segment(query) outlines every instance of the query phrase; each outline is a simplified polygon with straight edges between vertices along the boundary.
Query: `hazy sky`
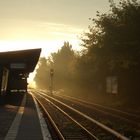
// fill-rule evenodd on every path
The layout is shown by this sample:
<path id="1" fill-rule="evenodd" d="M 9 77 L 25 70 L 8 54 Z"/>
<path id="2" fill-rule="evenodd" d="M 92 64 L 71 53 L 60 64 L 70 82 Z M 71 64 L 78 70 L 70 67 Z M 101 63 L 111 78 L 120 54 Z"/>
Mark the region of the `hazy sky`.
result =
<path id="1" fill-rule="evenodd" d="M 48 55 L 52 51 L 56 50 L 62 46 L 64 41 L 69 41 L 75 49 L 79 49 L 79 43 L 78 36 L 85 31 L 90 23 L 89 18 L 95 17 L 97 10 L 103 12 L 109 10 L 109 5 L 108 0 L 0 0 L 0 51 L 4 51 L 16 49 L 24 49 L 38 47 L 42 47 L 43 51 L 42 55 Z"/>
<path id="2" fill-rule="evenodd" d="M 108 0 L 0 0 L 0 51 L 8 51 L 21 49 L 36 48 L 42 48 L 42 56 L 47 56 L 51 53 L 62 47 L 64 41 L 69 41 L 72 45 L 74 49 L 80 49 L 78 36 L 83 33 L 83 31 L 87 30 L 88 26 L 90 23 L 89 18 L 96 17 L 96 11 L 105 12 L 109 11 L 109 5 Z M 33 84 L 34 73 L 30 75 L 29 82 Z"/>

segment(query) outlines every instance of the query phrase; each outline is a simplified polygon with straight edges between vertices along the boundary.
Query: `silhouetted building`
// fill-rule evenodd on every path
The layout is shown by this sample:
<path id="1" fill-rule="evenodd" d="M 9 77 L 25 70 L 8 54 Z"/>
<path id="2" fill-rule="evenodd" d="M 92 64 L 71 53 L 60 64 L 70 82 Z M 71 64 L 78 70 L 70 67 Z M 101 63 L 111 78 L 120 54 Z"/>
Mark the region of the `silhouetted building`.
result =
<path id="1" fill-rule="evenodd" d="M 7 52 L 1 52 L 0 55 L 0 91 L 0 96 L 4 95 L 7 92 L 14 92 L 27 91 L 27 79 L 29 75 L 30 72 L 33 72 L 36 65 L 39 59 L 40 54 L 41 50 L 42 49 L 32 49 L 28 50 L 15 51 Z"/>

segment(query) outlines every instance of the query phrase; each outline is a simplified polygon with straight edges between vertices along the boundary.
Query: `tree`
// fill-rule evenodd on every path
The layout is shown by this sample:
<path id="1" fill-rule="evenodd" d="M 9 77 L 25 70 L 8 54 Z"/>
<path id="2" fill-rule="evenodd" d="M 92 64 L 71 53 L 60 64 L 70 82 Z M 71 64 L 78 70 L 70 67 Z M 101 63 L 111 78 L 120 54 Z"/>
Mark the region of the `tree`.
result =
<path id="1" fill-rule="evenodd" d="M 51 54 L 51 55 L 48 59 L 44 58 L 41 58 L 39 61 L 39 66 L 37 70 L 36 69 L 36 74 L 34 79 L 38 88 L 45 89 L 43 88 L 48 89 L 50 85 L 50 69 L 54 69 L 54 88 L 56 89 L 69 87 L 69 86 L 73 85 L 74 78 L 73 76 L 74 70 L 75 58 L 75 54 L 73 50 L 72 51 L 72 46 L 68 43 L 70 42 L 64 42 L 64 44 L 61 49 L 56 52 Z"/>
<path id="2" fill-rule="evenodd" d="M 36 74 L 34 79 L 36 83 L 37 88 L 44 89 L 46 89 L 48 86 L 48 75 L 49 67 L 47 61 L 48 60 L 44 57 L 40 58 L 37 70 L 36 69 Z"/>
<path id="3" fill-rule="evenodd" d="M 117 5 L 112 1 L 110 0 L 110 12 L 103 14 L 97 12 L 97 18 L 93 19 L 92 18 L 93 24 L 93 25 L 89 27 L 89 32 L 85 33 L 82 37 L 83 44 L 82 44 L 87 50 L 86 57 L 84 56 L 87 60 L 86 64 L 88 69 L 84 71 L 92 71 L 92 69 L 95 69 L 92 74 L 92 75 L 96 75 L 96 80 L 100 83 L 102 82 L 105 75 L 111 74 L 115 74 L 119 75 L 122 79 L 125 79 L 126 85 L 124 86 L 133 86 L 132 91 L 133 90 L 135 89 L 139 90 L 138 86 L 134 86 L 135 85 L 139 85 L 136 83 L 140 82 L 140 76 L 138 79 L 138 74 L 140 70 L 140 15 L 140 3 L 136 0 L 120 0 L 119 4 Z M 92 67 L 88 66 L 92 65 Z M 127 91 L 128 92 L 131 90 Z"/>
<path id="4" fill-rule="evenodd" d="M 93 24 L 95 25 L 89 27 L 89 33 L 86 33 L 86 38 L 88 39 L 83 39 L 84 45 L 84 46 L 88 48 L 90 54 L 94 52 L 99 55 L 105 55 L 106 59 L 108 58 L 108 64 L 110 64 L 110 62 L 117 64 L 115 65 L 121 64 L 118 66 L 125 68 L 135 64 L 136 63 L 136 59 L 134 58 L 139 55 L 140 35 L 140 6 L 137 0 L 130 0 L 124 1 L 126 0 L 120 0 L 120 2 L 118 6 L 116 6 L 111 0 L 110 3 L 110 10 L 111 12 L 107 14 L 102 14 L 98 13 L 97 15 L 98 19 L 93 19 Z M 110 65 L 111 66 L 113 67 L 113 65 Z M 131 58 L 130 56 L 131 53 Z M 133 54 L 133 59 L 132 57 Z"/>
<path id="5" fill-rule="evenodd" d="M 53 63 L 53 67 L 55 72 L 55 83 L 58 88 L 63 88 L 65 86 L 70 84 L 72 79 L 73 65 L 75 55 L 73 49 L 72 51 L 72 46 L 68 43 L 70 42 L 64 42 L 64 44 L 60 50 L 57 51 L 59 52 L 53 53 L 51 55 L 51 59 Z"/>

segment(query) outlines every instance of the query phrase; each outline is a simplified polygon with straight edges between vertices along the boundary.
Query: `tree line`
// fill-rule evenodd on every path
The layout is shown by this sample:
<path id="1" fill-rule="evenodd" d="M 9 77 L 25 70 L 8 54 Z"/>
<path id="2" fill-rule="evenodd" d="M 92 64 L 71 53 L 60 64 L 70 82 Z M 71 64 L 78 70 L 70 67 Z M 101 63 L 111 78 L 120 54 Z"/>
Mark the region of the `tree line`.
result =
<path id="1" fill-rule="evenodd" d="M 107 13 L 103 13 L 97 12 L 96 18 L 90 19 L 92 23 L 89 27 L 87 32 L 81 35 L 82 44 L 81 45 L 85 48 L 79 52 L 75 52 L 69 42 L 65 42 L 61 49 L 57 52 L 52 54 L 48 59 L 44 58 L 40 58 L 39 64 L 39 68 L 37 69 L 37 73 L 34 80 L 35 80 L 38 88 L 48 88 L 50 84 L 50 78 L 49 74 L 50 68 L 54 68 L 54 75 L 55 87 L 56 89 L 73 88 L 73 89 L 77 87 L 85 90 L 87 89 L 94 90 L 101 93 L 105 93 L 106 89 L 106 78 L 109 76 L 117 76 L 118 88 L 119 88 L 118 93 L 125 96 L 134 97 L 140 96 L 139 94 L 140 88 L 140 78 L 139 74 L 140 70 L 140 2 L 137 0 L 120 0 L 118 4 L 115 4 L 113 0 L 109 0 L 110 9 Z"/>

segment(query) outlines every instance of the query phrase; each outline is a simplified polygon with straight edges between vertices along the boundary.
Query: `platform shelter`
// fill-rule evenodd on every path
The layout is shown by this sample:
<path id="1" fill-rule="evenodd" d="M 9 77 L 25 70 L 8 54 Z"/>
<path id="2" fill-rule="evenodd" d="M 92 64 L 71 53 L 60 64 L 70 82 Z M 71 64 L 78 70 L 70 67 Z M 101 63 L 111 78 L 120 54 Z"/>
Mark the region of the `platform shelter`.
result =
<path id="1" fill-rule="evenodd" d="M 27 79 L 29 75 L 29 73 L 33 72 L 38 61 L 40 56 L 41 51 L 40 47 L 39 49 L 32 49 L 26 50 L 14 51 L 4 52 L 0 52 L 0 87 L 0 96 L 2 96 L 6 93 L 15 92 L 26 92 L 27 90 Z"/>

